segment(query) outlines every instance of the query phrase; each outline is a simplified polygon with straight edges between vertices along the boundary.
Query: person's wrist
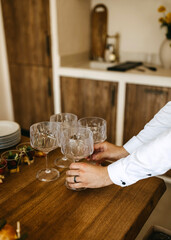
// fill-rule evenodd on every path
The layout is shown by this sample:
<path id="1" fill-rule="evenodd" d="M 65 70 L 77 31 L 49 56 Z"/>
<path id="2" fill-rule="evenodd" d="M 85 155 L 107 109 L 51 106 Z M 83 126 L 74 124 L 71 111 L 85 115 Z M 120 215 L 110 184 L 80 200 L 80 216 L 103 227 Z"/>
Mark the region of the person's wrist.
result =
<path id="1" fill-rule="evenodd" d="M 107 186 L 113 184 L 113 183 L 110 178 L 109 175 L 107 168 L 108 167 L 104 167 L 104 186 Z"/>
<path id="2" fill-rule="evenodd" d="M 129 154 L 123 146 L 119 146 L 118 155 L 117 153 L 116 160 L 117 160 L 128 156 Z"/>

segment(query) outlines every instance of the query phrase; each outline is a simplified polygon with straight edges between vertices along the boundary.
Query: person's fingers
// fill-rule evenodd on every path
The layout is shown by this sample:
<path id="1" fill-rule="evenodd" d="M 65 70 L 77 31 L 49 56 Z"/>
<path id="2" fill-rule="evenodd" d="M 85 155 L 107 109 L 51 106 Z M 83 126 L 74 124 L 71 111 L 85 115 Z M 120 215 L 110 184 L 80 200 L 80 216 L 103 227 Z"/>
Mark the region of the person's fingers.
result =
<path id="1" fill-rule="evenodd" d="M 98 161 L 103 159 L 107 157 L 107 156 L 106 152 L 101 152 L 97 153 L 96 155 L 96 153 L 92 155 L 92 158 L 91 159 L 95 161 Z"/>
<path id="2" fill-rule="evenodd" d="M 83 183 L 68 183 L 68 186 L 71 188 L 81 188 L 85 187 Z"/>
<path id="3" fill-rule="evenodd" d="M 79 175 L 79 170 L 68 170 L 67 172 L 66 170 L 66 175 L 71 176 L 75 176 Z"/>
<path id="4" fill-rule="evenodd" d="M 106 142 L 102 142 L 104 143 L 98 143 L 94 144 L 94 151 L 103 151 L 106 146 Z"/>
<path id="5" fill-rule="evenodd" d="M 81 178 L 79 176 L 71 176 L 66 178 L 66 180 L 68 183 L 76 184 L 81 182 Z M 74 181 L 74 180 L 76 180 Z M 76 182 L 75 182 L 76 181 Z"/>
<path id="6" fill-rule="evenodd" d="M 73 169 L 80 169 L 81 170 L 82 168 L 83 170 L 86 165 L 86 163 L 80 162 L 76 163 L 70 163 L 72 164 L 68 167 L 72 170 Z"/>

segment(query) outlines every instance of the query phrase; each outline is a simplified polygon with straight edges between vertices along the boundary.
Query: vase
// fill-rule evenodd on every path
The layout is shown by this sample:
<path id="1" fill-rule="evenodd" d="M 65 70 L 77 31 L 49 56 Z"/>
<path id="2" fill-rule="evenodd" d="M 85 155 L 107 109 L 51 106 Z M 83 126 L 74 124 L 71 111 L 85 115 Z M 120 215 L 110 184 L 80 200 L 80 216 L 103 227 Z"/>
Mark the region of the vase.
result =
<path id="1" fill-rule="evenodd" d="M 160 60 L 163 67 L 167 69 L 171 69 L 171 39 L 165 38 L 161 45 L 159 53 Z"/>

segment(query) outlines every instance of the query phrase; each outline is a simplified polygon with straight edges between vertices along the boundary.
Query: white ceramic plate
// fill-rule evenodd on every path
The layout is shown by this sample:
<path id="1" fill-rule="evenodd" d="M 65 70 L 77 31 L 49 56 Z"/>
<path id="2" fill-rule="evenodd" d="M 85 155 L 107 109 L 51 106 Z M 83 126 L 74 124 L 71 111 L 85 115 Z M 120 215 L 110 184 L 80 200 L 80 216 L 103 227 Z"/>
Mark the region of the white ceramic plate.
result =
<path id="1" fill-rule="evenodd" d="M 19 139 L 21 139 L 21 135 L 16 136 L 14 139 L 10 140 L 12 141 L 4 142 L 0 143 L 0 147 L 4 145 L 8 145 L 14 142 L 15 142 Z"/>
<path id="2" fill-rule="evenodd" d="M 21 135 L 21 131 L 20 130 L 18 131 L 14 134 L 12 134 L 9 136 L 1 137 L 0 140 L 0 144 L 6 143 L 14 140 Z"/>
<path id="3" fill-rule="evenodd" d="M 20 127 L 18 123 L 11 121 L 2 121 L 1 119 L 0 124 L 0 138 L 4 138 L 2 137 L 8 136 L 15 133 L 17 131 L 19 131 L 17 130 L 21 128 Z"/>
<path id="4" fill-rule="evenodd" d="M 15 139 L 16 140 L 7 144 L 0 145 L 0 149 L 5 149 L 16 145 L 20 142 L 21 138 L 20 136 L 19 138 Z"/>

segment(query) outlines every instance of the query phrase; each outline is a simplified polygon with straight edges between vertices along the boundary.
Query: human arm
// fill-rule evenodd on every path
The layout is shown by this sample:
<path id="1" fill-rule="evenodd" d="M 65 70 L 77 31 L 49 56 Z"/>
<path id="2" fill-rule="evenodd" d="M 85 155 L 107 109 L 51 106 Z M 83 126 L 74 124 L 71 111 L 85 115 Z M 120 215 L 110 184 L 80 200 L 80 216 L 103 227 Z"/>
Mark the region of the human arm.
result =
<path id="1" fill-rule="evenodd" d="M 121 158 L 123 158 L 129 155 L 129 153 L 133 153 L 136 149 L 146 143 L 150 142 L 163 132 L 171 128 L 171 101 L 170 101 L 158 112 L 150 122 L 145 125 L 144 129 L 139 132 L 137 136 L 132 137 L 124 146 L 118 146 L 108 142 L 100 143 L 94 145 L 94 152 L 88 160 L 91 160 L 101 162 L 108 160 L 115 161 Z"/>
<path id="2" fill-rule="evenodd" d="M 132 184 L 142 179 L 163 174 L 171 168 L 171 129 L 166 131 L 160 135 L 154 140 L 149 143 L 147 143 L 140 147 L 134 152 L 127 157 L 109 165 L 108 170 L 109 175 L 114 184 L 122 186 L 127 186 Z"/>
<path id="3" fill-rule="evenodd" d="M 70 166 L 70 170 L 67 171 L 67 180 L 70 186 L 76 188 L 84 187 L 89 188 L 96 188 L 103 187 L 109 185 L 113 183 L 122 187 L 130 185 L 142 179 L 162 174 L 169 170 L 171 167 L 171 130 L 165 132 L 159 136 L 153 141 L 149 143 L 145 144 L 136 151 L 125 158 L 123 158 L 109 165 L 108 167 L 96 166 L 85 163 L 72 163 Z M 76 180 L 80 183 L 74 183 L 74 176 L 77 176 Z"/>
<path id="4" fill-rule="evenodd" d="M 169 101 L 153 118 L 153 119 L 146 124 L 143 130 L 140 131 L 137 135 L 132 137 L 123 147 L 125 148 L 127 152 L 132 153 L 139 147 L 146 143 L 150 142 L 158 136 L 165 131 L 170 129 L 171 127 L 171 101 Z"/>

